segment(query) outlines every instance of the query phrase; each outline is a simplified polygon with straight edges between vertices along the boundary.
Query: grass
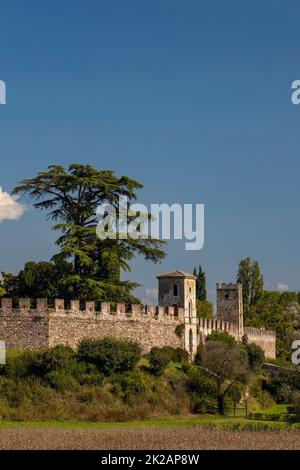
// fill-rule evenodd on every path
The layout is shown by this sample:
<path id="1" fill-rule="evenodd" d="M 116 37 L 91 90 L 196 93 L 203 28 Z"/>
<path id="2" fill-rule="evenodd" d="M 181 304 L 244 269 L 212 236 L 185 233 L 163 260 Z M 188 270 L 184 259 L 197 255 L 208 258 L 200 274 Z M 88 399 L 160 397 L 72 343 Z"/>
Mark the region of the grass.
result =
<path id="1" fill-rule="evenodd" d="M 0 421 L 0 429 L 7 428 L 27 427 L 32 428 L 47 428 L 51 427 L 67 429 L 74 428 L 80 428 L 95 429 L 120 427 L 121 428 L 150 427 L 193 427 L 198 426 L 208 428 L 235 430 L 264 430 L 293 429 L 300 429 L 300 423 L 292 424 L 283 422 L 265 421 L 253 421 L 245 419 L 208 415 L 201 415 L 199 416 L 149 419 L 141 421 L 113 422 L 90 422 L 68 421 L 61 422 L 55 421 L 33 421 L 29 422 L 11 421 Z"/>
<path id="2" fill-rule="evenodd" d="M 277 404 L 265 410 L 262 410 L 261 413 L 266 415 L 279 414 L 287 413 L 287 406 L 289 405 L 283 404 Z M 259 412 L 260 411 L 256 412 L 259 413 Z"/>

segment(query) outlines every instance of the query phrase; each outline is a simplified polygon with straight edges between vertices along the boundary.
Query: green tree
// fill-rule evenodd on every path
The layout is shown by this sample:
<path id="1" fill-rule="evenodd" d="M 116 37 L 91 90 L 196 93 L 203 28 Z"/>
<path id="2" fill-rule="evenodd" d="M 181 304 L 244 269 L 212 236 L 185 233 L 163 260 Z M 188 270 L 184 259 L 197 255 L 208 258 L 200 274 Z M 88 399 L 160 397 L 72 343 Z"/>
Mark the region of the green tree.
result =
<path id="1" fill-rule="evenodd" d="M 214 312 L 213 309 L 213 304 L 209 301 L 207 300 L 201 301 L 197 299 L 196 301 L 196 305 L 197 315 L 199 318 L 213 319 Z"/>
<path id="2" fill-rule="evenodd" d="M 248 320 L 248 325 L 258 328 L 264 327 L 264 328 L 276 331 L 276 355 L 279 357 L 289 359 L 291 353 L 290 344 L 287 344 L 287 341 L 290 336 L 290 334 L 294 329 L 291 321 L 286 313 L 285 307 L 281 304 L 271 300 L 269 295 L 263 297 L 251 308 L 251 316 Z"/>
<path id="3" fill-rule="evenodd" d="M 72 264 L 72 272 L 64 276 L 64 283 L 73 298 L 122 301 L 137 301 L 130 293 L 138 284 L 121 280 L 121 270 L 130 271 L 130 263 L 138 253 L 146 259 L 155 262 L 161 261 L 165 255 L 162 249 L 162 241 L 154 239 L 142 239 L 134 240 L 128 236 L 124 239 L 120 239 L 118 230 L 115 239 L 100 240 L 97 236 L 96 231 L 98 220 L 96 212 L 97 208 L 100 204 L 110 204 L 118 211 L 118 201 L 120 196 L 126 196 L 128 200 L 128 208 L 132 201 L 136 200 L 136 191 L 143 187 L 140 183 L 126 176 L 118 177 L 112 171 L 95 169 L 89 165 L 77 164 L 72 164 L 67 171 L 61 166 L 51 165 L 46 172 L 40 172 L 33 178 L 24 180 L 14 190 L 14 194 L 27 194 L 34 202 L 34 208 L 47 211 L 49 219 L 55 221 L 54 230 L 62 233 L 56 242 L 60 250 L 53 259 L 58 265 L 62 262 L 68 262 Z M 132 221 L 130 214 L 127 221 Z"/>
<path id="4" fill-rule="evenodd" d="M 242 284 L 243 288 L 243 297 L 244 311 L 246 323 L 248 318 L 251 314 L 251 309 L 258 301 L 262 297 L 263 291 L 263 277 L 260 271 L 259 265 L 257 261 L 253 261 L 248 257 L 239 263 L 239 267 L 237 277 L 237 282 Z"/>
<path id="5" fill-rule="evenodd" d="M 68 293 L 63 282 L 63 277 L 69 275 L 72 271 L 72 264 L 65 262 L 61 263 L 58 265 L 52 262 L 27 262 L 22 270 L 15 276 L 9 273 L 2 273 L 3 282 L 2 280 L 3 287 L 9 297 L 16 298 L 26 297 L 33 298 L 68 298 Z"/>
<path id="6" fill-rule="evenodd" d="M 196 299 L 200 301 L 204 301 L 207 299 L 206 282 L 206 275 L 204 271 L 202 269 L 200 265 L 197 272 L 197 268 L 195 266 L 193 274 L 196 276 Z"/>
<path id="7" fill-rule="evenodd" d="M 222 342 L 230 346 L 230 348 L 234 348 L 238 345 L 237 344 L 234 337 L 227 332 L 225 331 L 220 331 L 214 330 L 216 331 L 212 331 L 208 336 L 207 335 L 206 342 L 213 341 L 218 342 Z"/>
<path id="8" fill-rule="evenodd" d="M 216 397 L 218 406 L 218 410 L 221 415 L 224 415 L 225 411 L 225 398 L 233 386 L 240 384 L 245 384 L 247 380 L 247 364 L 236 343 L 231 341 L 227 337 L 213 337 L 206 343 L 204 352 L 201 358 L 201 365 L 207 369 L 215 383 L 216 387 Z"/>

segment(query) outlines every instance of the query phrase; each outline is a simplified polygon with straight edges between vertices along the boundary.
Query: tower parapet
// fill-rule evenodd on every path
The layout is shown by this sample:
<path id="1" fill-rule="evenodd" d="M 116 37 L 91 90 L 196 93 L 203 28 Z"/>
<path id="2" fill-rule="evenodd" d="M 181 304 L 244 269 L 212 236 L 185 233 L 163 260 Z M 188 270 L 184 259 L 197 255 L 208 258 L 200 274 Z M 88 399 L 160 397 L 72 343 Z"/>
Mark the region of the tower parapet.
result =
<path id="1" fill-rule="evenodd" d="M 217 283 L 216 287 L 217 295 L 217 319 L 230 322 L 237 326 L 240 337 L 244 336 L 243 335 L 243 295 L 242 284 L 238 283 Z"/>

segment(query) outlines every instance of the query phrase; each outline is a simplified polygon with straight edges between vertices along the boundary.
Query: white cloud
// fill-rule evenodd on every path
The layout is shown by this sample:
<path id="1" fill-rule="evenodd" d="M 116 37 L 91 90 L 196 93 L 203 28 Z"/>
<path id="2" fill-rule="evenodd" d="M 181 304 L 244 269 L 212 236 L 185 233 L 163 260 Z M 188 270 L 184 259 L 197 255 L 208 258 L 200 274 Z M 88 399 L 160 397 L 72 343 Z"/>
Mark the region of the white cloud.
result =
<path id="1" fill-rule="evenodd" d="M 141 299 L 143 305 L 151 305 L 155 303 L 156 304 L 157 303 L 158 289 L 154 288 L 150 289 L 146 289 L 144 293 L 145 297 Z M 155 299 L 155 302 L 154 301 Z"/>
<path id="2" fill-rule="evenodd" d="M 277 290 L 281 292 L 284 292 L 289 290 L 289 286 L 286 284 L 280 282 L 278 283 L 277 284 Z"/>
<path id="3" fill-rule="evenodd" d="M 150 297 L 154 298 L 157 297 L 158 293 L 158 289 L 154 288 L 152 289 L 146 289 L 145 291 L 145 295 L 146 297 Z"/>
<path id="4" fill-rule="evenodd" d="M 25 206 L 21 204 L 17 201 L 18 198 L 10 195 L 9 193 L 3 191 L 1 187 L 0 188 L 0 222 L 4 221 L 5 220 L 16 220 L 20 218 L 24 213 L 25 209 Z"/>

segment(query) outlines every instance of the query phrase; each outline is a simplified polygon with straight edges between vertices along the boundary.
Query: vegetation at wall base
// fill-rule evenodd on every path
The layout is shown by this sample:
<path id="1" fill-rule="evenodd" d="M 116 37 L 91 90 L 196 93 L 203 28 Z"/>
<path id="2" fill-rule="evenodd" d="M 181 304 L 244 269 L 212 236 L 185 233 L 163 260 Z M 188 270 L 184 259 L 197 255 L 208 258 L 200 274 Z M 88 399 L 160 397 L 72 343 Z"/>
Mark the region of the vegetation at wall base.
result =
<path id="1" fill-rule="evenodd" d="M 155 348 L 147 355 L 142 355 L 140 348 L 136 343 L 108 338 L 101 340 L 85 340 L 80 344 L 77 353 L 67 346 L 59 346 L 46 350 L 8 350 L 7 364 L 0 367 L 0 416 L 3 421 L 17 421 L 106 422 L 120 422 L 170 419 L 196 422 L 200 420 L 202 425 L 215 425 L 219 423 L 240 429 L 251 421 L 250 426 L 263 426 L 265 410 L 284 397 L 278 394 L 278 382 L 289 392 L 290 405 L 298 406 L 297 386 L 300 375 L 299 370 L 294 370 L 289 374 L 284 370 L 272 377 L 266 376 L 257 362 L 254 366 L 248 359 L 254 355 L 245 345 L 237 346 L 228 335 L 214 333 L 207 343 L 209 345 L 206 352 L 212 353 L 213 363 L 202 357 L 200 364 L 193 364 L 187 361 L 187 353 L 183 350 L 171 348 Z M 218 380 L 215 373 L 214 362 L 218 363 L 220 346 L 221 342 L 222 355 L 224 348 L 235 355 L 235 369 L 227 373 L 221 386 L 223 392 L 227 390 L 223 397 L 222 410 L 220 410 Z M 251 416 L 252 420 L 246 420 L 246 409 L 243 397 L 247 390 L 248 395 L 247 404 L 249 413 L 263 413 L 258 416 Z M 292 422 L 276 421 L 272 416 L 274 409 L 267 422 L 292 426 Z M 247 369 L 249 376 L 245 383 L 243 375 Z M 219 416 L 218 412 L 224 413 L 223 417 Z"/>

